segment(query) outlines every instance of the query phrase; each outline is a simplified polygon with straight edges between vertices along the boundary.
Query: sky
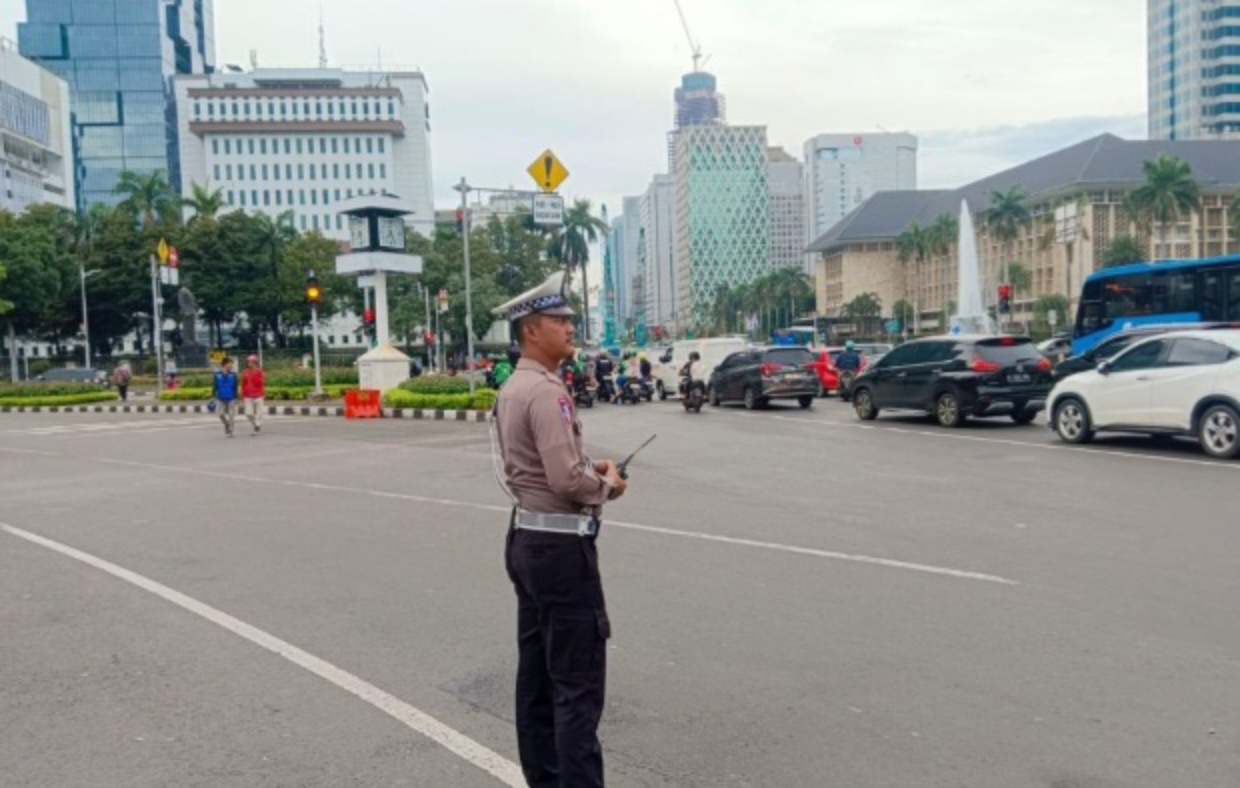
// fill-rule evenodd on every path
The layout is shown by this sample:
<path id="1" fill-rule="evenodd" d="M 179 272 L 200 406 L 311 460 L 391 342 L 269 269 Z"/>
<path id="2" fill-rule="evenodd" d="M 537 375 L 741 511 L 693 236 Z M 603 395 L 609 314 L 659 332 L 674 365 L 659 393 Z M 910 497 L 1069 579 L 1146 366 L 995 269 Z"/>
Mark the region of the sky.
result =
<path id="1" fill-rule="evenodd" d="M 767 125 L 769 141 L 799 156 L 803 142 L 814 134 L 910 131 L 920 136 L 919 187 L 954 187 L 1107 130 L 1129 138 L 1145 136 L 1145 0 L 1041 0 L 1035 3 L 981 0 L 681 0 L 689 25 L 726 97 L 729 123 Z M 682 74 L 692 69 L 691 51 L 672 0 L 321 0 L 215 0 L 217 61 L 247 65 L 254 50 L 260 66 L 311 66 L 317 63 L 320 4 L 330 65 L 421 69 L 430 85 L 434 185 L 437 205 L 448 208 L 459 198 L 450 187 L 463 176 L 479 186 L 531 188 L 525 167 L 550 147 L 571 171 L 561 193 L 607 204 L 615 215 L 622 195 L 639 194 L 666 165 L 666 134 L 672 124 L 672 93 Z M 15 39 L 27 0 L 0 0 L 0 35 Z"/>

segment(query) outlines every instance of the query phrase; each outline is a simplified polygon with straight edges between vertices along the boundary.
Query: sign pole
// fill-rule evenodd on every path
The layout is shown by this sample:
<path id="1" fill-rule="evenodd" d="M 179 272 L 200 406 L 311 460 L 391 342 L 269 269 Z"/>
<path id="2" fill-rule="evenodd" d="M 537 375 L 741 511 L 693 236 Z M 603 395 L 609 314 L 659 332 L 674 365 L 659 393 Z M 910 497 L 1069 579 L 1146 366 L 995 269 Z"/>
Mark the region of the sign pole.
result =
<path id="1" fill-rule="evenodd" d="M 163 388 L 163 358 L 159 296 L 158 275 L 156 257 L 153 253 L 150 257 L 150 267 L 152 294 L 152 343 L 155 349 L 157 366 L 156 371 L 156 393 L 157 399 Z"/>
<path id="2" fill-rule="evenodd" d="M 470 244 L 470 218 L 467 198 L 470 188 L 463 175 L 460 182 L 455 188 L 461 195 L 461 202 L 463 237 L 463 250 L 465 293 L 465 325 L 467 352 L 465 370 L 469 383 L 469 390 L 472 395 L 475 391 L 475 380 L 470 370 L 474 357 L 474 348 L 472 318 L 472 298 Z"/>
<path id="3" fill-rule="evenodd" d="M 312 340 L 313 338 L 313 357 L 315 376 L 315 389 L 317 397 L 323 395 L 321 377 L 319 339 L 319 330 L 317 314 L 317 306 L 311 303 Z"/>
<path id="4" fill-rule="evenodd" d="M 79 269 L 80 275 L 82 323 L 84 337 L 85 359 L 85 366 L 88 370 L 92 368 L 88 310 L 86 288 L 86 282 L 85 261 L 81 259 Z"/>

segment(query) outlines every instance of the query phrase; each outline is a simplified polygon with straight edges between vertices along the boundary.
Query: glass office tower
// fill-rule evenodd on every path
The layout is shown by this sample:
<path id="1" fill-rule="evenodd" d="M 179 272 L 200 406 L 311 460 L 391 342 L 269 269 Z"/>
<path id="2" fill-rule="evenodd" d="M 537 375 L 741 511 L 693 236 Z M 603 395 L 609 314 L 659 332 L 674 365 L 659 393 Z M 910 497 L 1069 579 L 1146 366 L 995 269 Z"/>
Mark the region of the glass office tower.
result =
<path id="1" fill-rule="evenodd" d="M 63 77 L 69 84 L 72 102 L 75 157 L 75 177 L 78 205 L 81 209 L 98 202 L 113 204 L 119 200 L 113 191 L 119 173 L 128 169 L 142 174 L 164 169 L 175 192 L 181 192 L 172 75 L 214 71 L 213 0 L 27 0 L 27 20 L 18 30 L 20 52 Z"/>

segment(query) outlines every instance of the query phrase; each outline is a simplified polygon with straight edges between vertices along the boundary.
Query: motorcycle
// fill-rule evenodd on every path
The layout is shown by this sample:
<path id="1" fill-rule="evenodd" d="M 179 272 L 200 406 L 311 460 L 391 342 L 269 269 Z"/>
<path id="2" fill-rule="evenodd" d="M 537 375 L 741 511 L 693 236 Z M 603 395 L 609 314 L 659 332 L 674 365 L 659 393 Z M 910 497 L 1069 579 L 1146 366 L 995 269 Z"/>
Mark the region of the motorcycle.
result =
<path id="1" fill-rule="evenodd" d="M 643 398 L 641 379 L 634 377 L 627 378 L 619 393 L 617 401 L 620 404 L 639 404 Z"/>
<path id="2" fill-rule="evenodd" d="M 589 408 L 593 407 L 595 400 L 595 394 L 589 385 L 585 376 L 580 376 L 570 371 L 566 376 L 565 382 L 568 387 L 573 393 L 575 405 Z"/>
<path id="3" fill-rule="evenodd" d="M 682 378 L 679 388 L 683 406 L 686 412 L 700 413 L 706 397 L 706 390 L 705 383 L 699 380 L 690 382 L 688 378 Z"/>
<path id="4" fill-rule="evenodd" d="M 638 380 L 639 388 L 641 397 L 647 402 L 653 402 L 654 390 L 650 377 L 640 377 Z"/>
<path id="5" fill-rule="evenodd" d="M 617 396 L 616 387 L 610 374 L 602 374 L 599 379 L 596 394 L 598 401 L 610 403 L 615 400 Z"/>
<path id="6" fill-rule="evenodd" d="M 856 370 L 843 370 L 839 372 L 838 393 L 842 401 L 847 402 L 851 401 L 852 389 L 858 374 Z"/>

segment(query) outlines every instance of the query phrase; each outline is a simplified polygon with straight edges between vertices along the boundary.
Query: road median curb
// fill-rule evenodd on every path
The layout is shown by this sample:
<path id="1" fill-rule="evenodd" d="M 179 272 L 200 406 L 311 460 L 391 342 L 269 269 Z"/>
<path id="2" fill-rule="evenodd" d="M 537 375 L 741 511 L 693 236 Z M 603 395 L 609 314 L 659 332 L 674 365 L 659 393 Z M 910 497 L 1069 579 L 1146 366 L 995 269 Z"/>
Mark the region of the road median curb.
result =
<path id="1" fill-rule="evenodd" d="M 155 414 L 206 414 L 210 412 L 205 404 L 183 404 L 175 405 L 155 404 L 51 406 L 0 406 L 0 413 L 132 413 Z M 484 423 L 490 421 L 490 411 L 481 411 L 382 408 L 381 418 L 396 419 Z M 266 414 L 276 416 L 327 417 L 344 417 L 345 408 L 341 406 L 267 405 Z"/>

